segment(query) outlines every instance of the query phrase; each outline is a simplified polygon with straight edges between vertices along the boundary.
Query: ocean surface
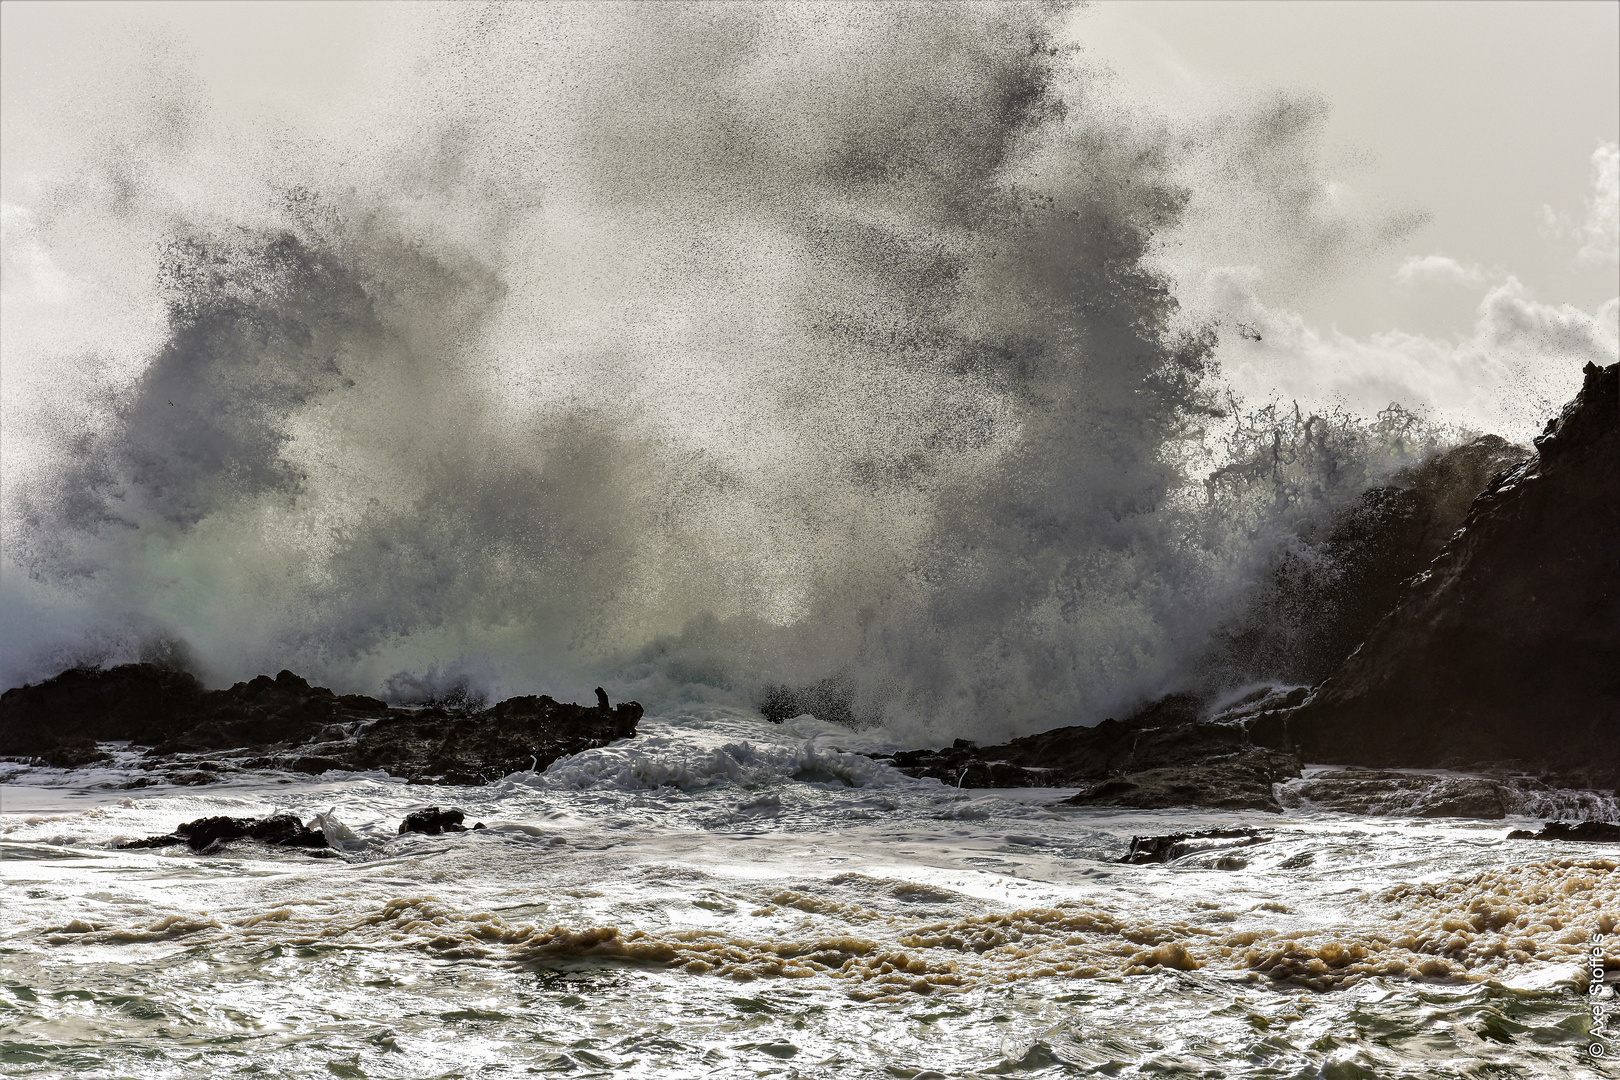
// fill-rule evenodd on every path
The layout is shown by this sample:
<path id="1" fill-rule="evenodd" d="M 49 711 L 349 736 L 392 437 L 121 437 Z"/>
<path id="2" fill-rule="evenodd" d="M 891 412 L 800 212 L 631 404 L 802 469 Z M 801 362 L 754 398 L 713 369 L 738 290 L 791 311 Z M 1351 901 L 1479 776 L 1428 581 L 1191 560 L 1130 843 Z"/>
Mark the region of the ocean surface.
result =
<path id="1" fill-rule="evenodd" d="M 145 774 L 129 764 L 73 773 L 0 764 L 0 1075 L 36 1077 L 444 1077 L 569 1076 L 931 1078 L 943 1076 L 1548 1077 L 1616 1075 L 1588 1052 L 1591 1022 L 1580 965 L 1592 934 L 1614 931 L 1620 847 L 1506 840 L 1532 818 L 1489 821 L 1351 816 L 1298 807 L 1282 814 L 1063 808 L 1064 789 L 966 791 L 907 777 L 852 751 L 881 747 L 881 737 L 801 719 L 779 727 L 723 707 L 644 719 L 639 737 L 482 787 L 416 787 L 380 774 L 245 775 L 203 787 L 126 785 Z M 207 815 L 257 816 L 284 810 L 321 821 L 337 850 L 315 854 L 239 842 L 212 853 L 116 846 Z M 1133 836 L 1240 825 L 1264 829 L 1262 842 L 1221 841 L 1163 866 L 1119 863 Z M 403 815 L 424 805 L 456 806 L 487 828 L 449 836 L 396 835 Z"/>

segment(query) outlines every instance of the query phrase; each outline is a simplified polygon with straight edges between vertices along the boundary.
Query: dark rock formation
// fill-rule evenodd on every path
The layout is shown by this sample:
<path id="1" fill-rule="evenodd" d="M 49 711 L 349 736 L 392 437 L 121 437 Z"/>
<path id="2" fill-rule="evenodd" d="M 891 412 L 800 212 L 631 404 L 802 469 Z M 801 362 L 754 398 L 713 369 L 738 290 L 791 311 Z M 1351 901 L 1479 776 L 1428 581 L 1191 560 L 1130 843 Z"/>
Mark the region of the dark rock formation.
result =
<path id="1" fill-rule="evenodd" d="M 1428 569 L 1409 584 L 1397 605 L 1304 705 L 1283 721 L 1251 725 L 1256 741 L 1298 751 L 1305 760 L 1384 767 L 1454 766 L 1512 759 L 1574 787 L 1620 786 L 1620 363 L 1603 369 L 1588 364 L 1582 391 L 1536 442 L 1537 456 L 1493 480 L 1472 506 L 1462 527 Z"/>
<path id="2" fill-rule="evenodd" d="M 470 831 L 462 823 L 465 819 L 464 811 L 453 808 L 442 809 L 434 805 L 408 814 L 399 826 L 398 834 L 417 833 L 428 835 L 439 835 L 445 832 L 461 832 Z M 473 825 L 472 830 L 484 829 L 482 822 Z"/>
<path id="3" fill-rule="evenodd" d="M 260 819 L 234 818 L 223 816 L 205 818 L 180 825 L 169 835 L 122 843 L 119 848 L 159 848 L 184 844 L 194 851 L 204 851 L 216 845 L 238 839 L 250 839 L 274 846 L 325 849 L 330 845 L 321 829 L 306 827 L 295 815 L 279 814 Z"/>
<path id="4" fill-rule="evenodd" d="M 1271 835 L 1251 828 L 1213 829 L 1157 836 L 1133 837 L 1128 853 L 1117 861 L 1129 864 L 1165 863 L 1191 855 L 1259 844 L 1269 840 Z"/>
<path id="5" fill-rule="evenodd" d="M 1274 784 L 1300 775 L 1300 761 L 1293 755 L 1266 749 L 1250 749 L 1241 753 L 1218 757 L 1194 764 L 1135 771 L 1108 778 L 1063 801 L 1067 805 L 1103 806 L 1154 809 L 1189 806 L 1235 810 L 1258 810 L 1280 813 L 1283 808 L 1274 792 Z"/>
<path id="6" fill-rule="evenodd" d="M 436 710 L 408 713 L 395 711 L 361 731 L 352 744 L 322 748 L 350 770 L 378 769 L 419 782 L 478 784 L 516 772 L 543 769 L 558 758 L 634 736 L 643 708 L 635 702 L 593 707 L 557 702 L 547 695 L 509 698 L 482 712 L 458 717 Z"/>
<path id="7" fill-rule="evenodd" d="M 372 697 L 335 694 L 285 670 L 272 679 L 265 675 L 220 691 L 205 691 L 193 676 L 146 664 L 132 664 L 101 671 L 76 669 L 39 684 L 10 690 L 0 697 L 0 754 L 25 756 L 70 768 L 103 756 L 96 742 L 124 740 L 151 747 L 154 758 L 178 759 L 192 766 L 170 773 L 171 783 L 207 783 L 228 767 L 280 768 L 315 774 L 334 769 L 381 770 L 419 782 L 478 783 L 514 772 L 544 767 L 560 757 L 634 735 L 643 709 L 634 701 L 610 707 L 602 689 L 595 707 L 560 703 L 549 697 L 518 697 L 477 712 L 440 708 L 397 710 Z M 198 769 L 193 756 L 201 751 L 220 759 Z"/>
<path id="8" fill-rule="evenodd" d="M 226 690 L 203 693 L 192 707 L 177 714 L 178 728 L 156 746 L 157 753 L 191 752 L 263 745 L 297 745 L 339 733 L 336 729 L 387 713 L 388 706 L 380 700 L 359 695 L 337 695 L 325 687 L 314 687 L 292 672 L 283 670 L 273 679 L 262 675 L 248 682 L 239 683 Z"/>
<path id="9" fill-rule="evenodd" d="M 1529 458 L 1530 451 L 1488 434 L 1394 474 L 1386 482 L 1369 489 L 1335 515 L 1325 534 L 1308 530 L 1278 554 L 1267 579 L 1240 618 L 1218 635 L 1218 658 L 1210 663 L 1234 682 L 1262 679 L 1313 684 L 1325 679 L 1397 602 L 1407 581 L 1437 557 L 1493 477 Z"/>
<path id="10" fill-rule="evenodd" d="M 205 691 L 192 675 L 146 663 L 124 665 L 107 670 L 72 669 L 42 683 L 10 689 L 0 696 L 0 754 L 34 757 L 51 766 L 74 768 L 106 756 L 94 745 L 99 741 L 129 740 L 148 745 L 158 742 L 173 729 L 175 716 L 195 707 Z"/>
<path id="11" fill-rule="evenodd" d="M 1585 821 L 1574 824 L 1559 822 L 1546 822 L 1539 833 L 1522 830 L 1515 830 L 1509 833 L 1507 839 L 1514 840 L 1524 839 L 1611 843 L 1620 843 L 1620 824 L 1592 821 Z"/>
<path id="12" fill-rule="evenodd" d="M 1171 695 L 1122 720 L 1108 719 L 1094 727 L 1063 727 L 982 749 L 963 739 L 942 750 L 906 751 L 878 758 L 911 775 L 936 778 L 957 787 L 1083 786 L 1087 789 L 1069 801 L 1078 804 L 1152 808 L 1182 805 L 1280 810 L 1270 785 L 1299 774 L 1299 761 L 1290 754 L 1254 748 L 1243 724 L 1200 720 L 1201 701 L 1189 695 Z"/>

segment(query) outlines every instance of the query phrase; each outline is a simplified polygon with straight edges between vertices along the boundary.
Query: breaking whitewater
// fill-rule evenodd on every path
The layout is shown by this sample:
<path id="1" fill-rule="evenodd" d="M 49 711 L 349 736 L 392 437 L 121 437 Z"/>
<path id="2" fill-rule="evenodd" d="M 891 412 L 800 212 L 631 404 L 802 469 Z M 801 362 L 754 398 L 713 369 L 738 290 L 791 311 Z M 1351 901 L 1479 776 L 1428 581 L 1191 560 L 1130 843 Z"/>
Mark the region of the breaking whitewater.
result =
<path id="1" fill-rule="evenodd" d="M 1510 277 L 1487 293 L 1471 340 L 1407 356 L 1397 334 L 1313 374 L 1300 321 L 1257 300 L 1257 280 L 1316 280 L 1410 235 L 1421 213 L 1347 205 L 1323 160 L 1324 102 L 1286 94 L 1168 118 L 1126 99 L 1056 5 L 466 5 L 401 9 L 359 108 L 308 130 L 224 123 L 178 50 L 112 35 L 98 79 L 71 87 L 37 170 L 7 194 L 0 755 L 0 1073 L 34 1077 L 972 1076 L 1603 1077 L 1619 898 L 1620 302 L 1591 313 L 1536 302 Z M 1227 374 L 1268 368 L 1379 396 L 1369 409 L 1245 400 Z"/>
<path id="2" fill-rule="evenodd" d="M 1419 771 L 1407 807 L 1375 817 L 1314 809 L 1302 794 L 1287 812 L 1101 809 L 1060 805 L 1074 789 L 968 790 L 912 778 L 855 751 L 885 748 L 808 717 L 777 727 L 737 710 L 695 710 L 643 720 L 637 737 L 479 786 L 420 787 L 384 774 L 233 772 L 206 786 L 173 786 L 121 758 L 79 773 L 33 769 L 4 783 L 3 1063 L 15 1075 L 196 1076 L 433 1076 L 576 1075 L 912 1077 L 935 1075 L 1548 1076 L 1594 1073 L 1583 967 L 1592 934 L 1612 932 L 1620 901 L 1614 846 L 1504 839 L 1549 817 L 1615 817 L 1614 803 L 1565 792 L 1489 820 L 1422 817 L 1450 778 Z M 329 849 L 278 848 L 244 839 L 197 852 L 186 846 L 120 849 L 198 818 L 291 813 L 323 832 Z M 1165 862 L 1125 863 L 1133 837 L 1203 830 L 1233 834 L 1188 841 Z M 430 804 L 463 811 L 467 832 L 399 833 L 406 814 Z"/>

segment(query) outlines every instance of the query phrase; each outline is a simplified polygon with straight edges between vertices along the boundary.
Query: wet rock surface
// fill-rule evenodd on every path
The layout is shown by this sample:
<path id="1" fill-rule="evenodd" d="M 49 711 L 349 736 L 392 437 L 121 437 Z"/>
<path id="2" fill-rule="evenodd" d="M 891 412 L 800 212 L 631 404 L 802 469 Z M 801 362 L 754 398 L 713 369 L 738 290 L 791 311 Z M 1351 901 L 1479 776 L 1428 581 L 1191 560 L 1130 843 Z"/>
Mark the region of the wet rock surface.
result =
<path id="1" fill-rule="evenodd" d="M 1293 755 L 1267 749 L 1251 749 L 1244 752 L 1189 765 L 1128 772 L 1094 784 L 1063 802 L 1067 805 L 1152 809 L 1184 807 L 1281 812 L 1283 808 L 1275 793 L 1274 784 L 1300 775 L 1300 761 Z"/>
<path id="2" fill-rule="evenodd" d="M 465 813 L 457 808 L 441 808 L 434 806 L 411 812 L 400 824 L 397 834 L 418 833 L 429 835 L 440 835 L 446 832 L 462 832 L 471 831 L 464 825 Z M 479 830 L 486 827 L 480 822 L 472 826 L 472 830 Z"/>
<path id="3" fill-rule="evenodd" d="M 169 835 L 128 842 L 118 845 L 121 849 L 158 848 L 183 845 L 198 853 L 233 840 L 247 839 L 273 846 L 321 849 L 330 847 L 326 837 L 320 829 L 307 827 L 295 815 L 278 814 L 258 819 L 219 816 L 200 819 L 180 825 Z"/>
<path id="4" fill-rule="evenodd" d="M 108 670 L 70 669 L 42 683 L 9 689 L 0 696 L 0 754 L 31 757 L 53 767 L 76 768 L 108 756 L 95 745 L 101 741 L 130 740 L 150 745 L 162 740 L 173 728 L 177 717 L 196 706 L 205 691 L 193 675 L 144 663 L 122 665 Z"/>
<path id="5" fill-rule="evenodd" d="M 912 776 L 936 778 L 950 785 L 965 788 L 1034 786 L 1083 787 L 1070 804 L 1148 808 L 1183 806 L 1280 811 L 1273 784 L 1300 775 L 1300 762 L 1293 754 L 1254 746 L 1243 722 L 1200 720 L 1202 702 L 1189 695 L 1171 695 L 1122 720 L 1109 719 L 1094 727 L 1064 727 L 984 748 L 962 740 L 945 749 L 902 752 L 877 758 Z M 1294 700 L 1287 691 L 1264 700 Z"/>
<path id="6" fill-rule="evenodd" d="M 1185 833 L 1133 837 L 1128 853 L 1117 861 L 1132 864 L 1166 863 L 1192 855 L 1260 844 L 1270 839 L 1269 833 L 1250 828 L 1212 829 Z"/>
<path id="7" fill-rule="evenodd" d="M 1213 666 L 1227 670 L 1238 681 L 1259 677 L 1273 681 L 1315 684 L 1328 677 L 1397 603 L 1407 582 L 1439 555 L 1493 477 L 1529 459 L 1531 450 L 1486 434 L 1399 471 L 1366 491 L 1337 513 L 1323 534 L 1306 533 L 1277 553 L 1264 581 L 1238 618 L 1216 634 L 1219 655 Z"/>
<path id="8" fill-rule="evenodd" d="M 1318 772 L 1287 784 L 1278 794 L 1283 807 L 1290 809 L 1318 809 L 1345 813 L 1434 818 L 1453 817 L 1495 820 L 1523 812 L 1535 799 L 1577 796 L 1581 793 L 1556 792 L 1544 782 L 1529 776 L 1453 776 L 1351 768 Z M 1591 811 L 1602 812 L 1605 808 L 1594 798 Z"/>
<path id="9" fill-rule="evenodd" d="M 75 669 L 39 684 L 9 690 L 0 699 L 0 754 L 22 756 L 46 765 L 77 767 L 107 757 L 98 742 L 126 741 L 150 747 L 147 765 L 163 769 L 169 783 L 207 784 L 235 770 L 272 768 L 316 774 L 332 770 L 377 770 L 423 783 L 483 783 L 514 772 L 544 768 L 557 758 L 634 736 L 643 708 L 633 701 L 612 706 L 599 687 L 596 706 L 561 703 L 547 696 L 516 697 L 482 710 L 445 708 L 401 709 L 362 695 L 338 695 L 285 670 L 219 691 L 205 691 L 193 676 L 148 664 L 131 664 L 100 671 Z"/>
<path id="10" fill-rule="evenodd" d="M 1196 764 L 1216 758 L 1228 758 L 1252 747 L 1247 732 L 1241 725 L 1200 721 L 1201 701 L 1189 695 L 1177 695 L 1157 701 L 1123 721 L 1108 719 L 1093 727 L 1068 726 L 983 748 L 962 739 L 945 749 L 908 751 L 878 757 L 908 775 L 935 778 L 962 788 L 1029 786 L 1074 786 L 1130 772 Z"/>
<path id="11" fill-rule="evenodd" d="M 1583 821 L 1578 823 L 1546 822 L 1540 831 L 1516 830 L 1509 833 L 1507 838 L 1511 840 L 1529 839 L 1605 843 L 1620 843 L 1620 824 L 1594 821 Z"/>
<path id="12" fill-rule="evenodd" d="M 1383 767 L 1465 767 L 1472 763 L 1512 759 L 1572 787 L 1620 787 L 1620 525 L 1620 363 L 1602 369 L 1588 364 L 1581 393 L 1536 441 L 1536 456 L 1490 482 L 1440 556 L 1405 589 L 1398 603 L 1304 704 L 1277 722 L 1251 725 L 1256 741 L 1296 751 L 1309 761 Z"/>

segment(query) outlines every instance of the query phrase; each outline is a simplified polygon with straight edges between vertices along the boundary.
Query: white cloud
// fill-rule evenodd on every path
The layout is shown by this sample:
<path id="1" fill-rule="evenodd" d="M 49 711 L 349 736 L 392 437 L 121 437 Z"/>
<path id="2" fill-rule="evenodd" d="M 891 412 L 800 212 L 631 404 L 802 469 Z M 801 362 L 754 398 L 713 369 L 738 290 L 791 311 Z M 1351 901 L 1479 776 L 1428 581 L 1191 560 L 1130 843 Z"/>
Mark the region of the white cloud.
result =
<path id="1" fill-rule="evenodd" d="M 1308 409 L 1340 404 L 1368 416 L 1392 402 L 1428 412 L 1437 420 L 1491 432 L 1522 442 L 1532 438 L 1579 386 L 1585 363 L 1610 364 L 1620 358 L 1620 299 L 1610 301 L 1595 312 L 1537 302 L 1513 276 L 1484 294 L 1471 335 L 1456 341 L 1393 330 L 1357 337 L 1308 325 L 1297 313 L 1267 307 L 1255 293 L 1258 270 L 1243 267 L 1213 269 L 1205 280 L 1204 296 L 1227 325 L 1236 325 L 1242 332 L 1224 335 L 1219 353 L 1228 379 L 1246 398 L 1295 400 Z"/>
<path id="2" fill-rule="evenodd" d="M 1582 264 L 1603 266 L 1620 262 L 1620 144 L 1610 142 L 1599 145 L 1591 157 L 1593 192 L 1586 200 L 1585 219 L 1577 224 L 1570 215 L 1556 211 L 1549 205 L 1543 204 L 1538 213 L 1543 234 L 1555 238 L 1571 237 L 1581 242 L 1575 259 Z"/>
<path id="3" fill-rule="evenodd" d="M 1487 279 L 1484 270 L 1475 263 L 1463 263 L 1443 255 L 1409 256 L 1393 275 L 1398 283 L 1408 286 L 1433 283 L 1440 284 L 1479 285 Z"/>
<path id="4" fill-rule="evenodd" d="M 1592 156 L 1594 194 L 1587 200 L 1587 217 L 1576 233 L 1583 242 L 1577 256 L 1580 261 L 1599 264 L 1620 262 L 1620 144 L 1607 143 L 1600 146 Z"/>

